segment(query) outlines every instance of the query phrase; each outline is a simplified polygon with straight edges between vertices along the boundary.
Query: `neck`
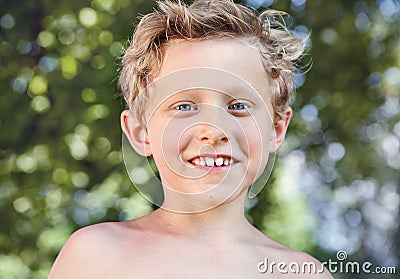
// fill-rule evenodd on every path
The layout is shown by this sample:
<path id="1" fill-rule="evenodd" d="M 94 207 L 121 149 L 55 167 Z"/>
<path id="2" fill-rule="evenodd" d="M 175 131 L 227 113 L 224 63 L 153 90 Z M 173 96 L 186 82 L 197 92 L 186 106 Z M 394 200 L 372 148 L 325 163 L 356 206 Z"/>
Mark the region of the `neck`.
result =
<path id="1" fill-rule="evenodd" d="M 162 228 L 170 233 L 179 234 L 185 236 L 203 239 L 210 239 L 215 240 L 228 237 L 233 238 L 241 238 L 253 228 L 246 219 L 244 213 L 244 208 L 246 197 L 246 192 L 243 192 L 233 200 L 219 205 L 204 211 L 199 212 L 187 213 L 174 212 L 164 208 L 161 208 L 155 211 L 153 215 L 158 221 Z"/>

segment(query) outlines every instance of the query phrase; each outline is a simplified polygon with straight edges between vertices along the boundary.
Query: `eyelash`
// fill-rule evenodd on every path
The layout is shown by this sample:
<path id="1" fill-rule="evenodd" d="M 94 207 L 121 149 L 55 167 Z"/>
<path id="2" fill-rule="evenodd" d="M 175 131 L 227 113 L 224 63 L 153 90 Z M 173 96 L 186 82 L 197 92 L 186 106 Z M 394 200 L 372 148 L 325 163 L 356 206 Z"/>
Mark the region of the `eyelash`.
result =
<path id="1" fill-rule="evenodd" d="M 227 109 L 234 112 L 238 113 L 242 112 L 247 111 L 249 107 L 250 106 L 245 103 L 241 102 L 236 102 L 228 105 Z M 181 104 L 177 104 L 172 107 L 175 110 L 183 112 L 194 111 L 195 111 L 199 108 L 197 106 L 191 103 L 179 103 Z M 237 107 L 240 106 L 240 108 Z"/>
<path id="2" fill-rule="evenodd" d="M 183 104 L 179 104 L 174 107 L 174 109 L 178 110 L 179 111 L 193 111 L 198 109 L 193 105 L 188 103 L 181 103 Z M 185 107 L 190 106 L 190 109 L 186 110 L 188 109 L 179 109 L 183 107 L 184 107 L 185 105 Z"/>
<path id="3" fill-rule="evenodd" d="M 239 102 L 235 103 L 234 103 L 228 106 L 228 109 L 231 110 L 239 111 L 240 110 L 245 110 L 249 107 L 246 104 Z M 239 109 L 233 107 L 237 106 L 239 106 L 237 105 L 241 105 L 241 108 Z"/>

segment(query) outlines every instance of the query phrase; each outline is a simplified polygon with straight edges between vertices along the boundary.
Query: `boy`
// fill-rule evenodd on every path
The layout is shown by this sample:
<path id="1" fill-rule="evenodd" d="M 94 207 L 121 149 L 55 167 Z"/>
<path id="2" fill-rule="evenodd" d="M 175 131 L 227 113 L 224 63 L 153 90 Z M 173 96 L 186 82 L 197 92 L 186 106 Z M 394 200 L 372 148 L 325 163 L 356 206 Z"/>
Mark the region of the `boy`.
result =
<path id="1" fill-rule="evenodd" d="M 268 10 L 258 18 L 251 10 L 228 0 L 203 1 L 199 0 L 188 6 L 167 1 L 159 4 L 159 10 L 142 18 L 135 32 L 132 43 L 124 53 L 120 77 L 120 85 L 129 108 L 121 113 L 122 129 L 136 152 L 143 156 L 153 156 L 161 178 L 164 198 L 160 208 L 141 218 L 125 222 L 100 224 L 80 229 L 70 237 L 53 266 L 50 278 L 303 278 L 332 278 L 315 259 L 304 253 L 293 250 L 273 241 L 254 228 L 243 215 L 247 190 L 261 175 L 267 164 L 269 153 L 273 153 L 282 144 L 292 112 L 289 104 L 293 90 L 293 77 L 294 63 L 302 55 L 303 45 L 281 24 L 273 18 L 283 13 Z M 314 273 L 294 269 L 295 265 L 301 266 L 316 266 Z"/>

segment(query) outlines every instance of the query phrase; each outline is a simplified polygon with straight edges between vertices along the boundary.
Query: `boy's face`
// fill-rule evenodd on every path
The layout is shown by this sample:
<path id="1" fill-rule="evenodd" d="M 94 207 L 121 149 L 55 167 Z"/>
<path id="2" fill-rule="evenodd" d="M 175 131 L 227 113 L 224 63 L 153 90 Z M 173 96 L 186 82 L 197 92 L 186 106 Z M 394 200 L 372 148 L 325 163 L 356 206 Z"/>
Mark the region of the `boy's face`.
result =
<path id="1" fill-rule="evenodd" d="M 291 114 L 289 107 L 286 120 L 274 119 L 268 75 L 265 71 L 258 51 L 246 43 L 231 39 L 196 42 L 174 42 L 165 49 L 162 64 L 149 101 L 146 107 L 147 127 L 139 127 L 136 122 L 123 121 L 124 130 L 132 142 L 136 142 L 136 148 L 143 155 L 152 155 L 159 171 L 164 189 L 166 200 L 174 203 L 184 197 L 192 200 L 187 203 L 196 204 L 196 211 L 202 211 L 218 205 L 243 193 L 262 173 L 267 163 L 269 153 L 274 152 L 282 143 Z M 137 135 L 140 129 L 143 136 Z"/>

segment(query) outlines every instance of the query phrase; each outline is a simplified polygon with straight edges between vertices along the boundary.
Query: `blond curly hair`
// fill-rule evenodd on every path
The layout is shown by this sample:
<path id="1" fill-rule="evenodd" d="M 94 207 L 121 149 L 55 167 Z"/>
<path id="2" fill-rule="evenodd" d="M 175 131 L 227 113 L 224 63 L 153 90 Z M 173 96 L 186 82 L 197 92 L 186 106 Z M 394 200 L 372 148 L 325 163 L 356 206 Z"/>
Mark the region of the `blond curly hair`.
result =
<path id="1" fill-rule="evenodd" d="M 163 2 L 157 2 L 158 9 L 142 17 L 134 32 L 133 37 L 129 45 L 123 52 L 119 78 L 119 85 L 128 106 L 139 120 L 143 121 L 145 104 L 148 98 L 147 94 L 140 94 L 156 77 L 162 61 L 162 49 L 173 40 L 182 40 L 195 41 L 225 38 L 238 38 L 243 39 L 260 51 L 265 71 L 269 73 L 272 98 L 272 105 L 275 113 L 284 118 L 283 112 L 289 106 L 295 88 L 293 74 L 297 67 L 297 63 L 304 53 L 305 40 L 299 40 L 287 29 L 282 18 L 286 13 L 274 10 L 267 10 L 258 15 L 251 9 L 230 0 L 197 0 L 188 5 L 180 1 L 174 2 L 167 0 Z"/>

